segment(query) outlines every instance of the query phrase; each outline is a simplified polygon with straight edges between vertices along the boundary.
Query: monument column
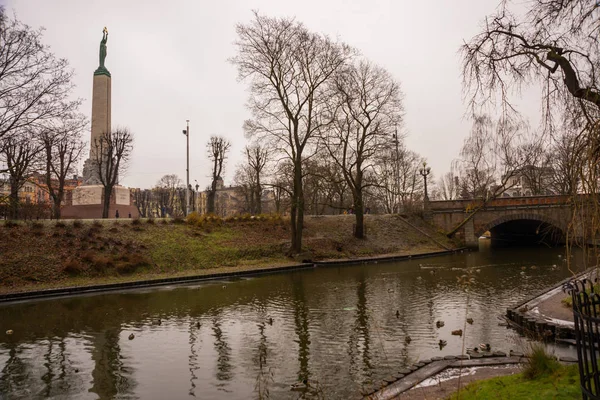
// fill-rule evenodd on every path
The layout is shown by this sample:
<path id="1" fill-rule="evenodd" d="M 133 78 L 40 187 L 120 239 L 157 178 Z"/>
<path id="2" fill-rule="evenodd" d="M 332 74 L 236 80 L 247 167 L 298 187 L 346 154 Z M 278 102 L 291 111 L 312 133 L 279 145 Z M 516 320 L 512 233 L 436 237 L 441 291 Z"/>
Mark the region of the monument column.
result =
<path id="1" fill-rule="evenodd" d="M 97 159 L 95 154 L 95 142 L 100 139 L 101 135 L 111 131 L 111 75 L 103 72 L 98 72 L 98 70 L 94 73 L 93 84 L 92 111 L 91 131 L 90 154 L 89 158 L 93 160 Z"/>
<path id="2" fill-rule="evenodd" d="M 103 32 L 103 36 L 100 43 L 99 56 L 99 67 L 94 71 L 92 101 L 91 135 L 90 140 L 90 150 L 89 157 L 84 164 L 83 176 L 84 180 L 84 185 L 99 185 L 101 182 L 98 175 L 98 169 L 97 160 L 100 160 L 96 154 L 96 145 L 100 140 L 103 134 L 111 132 L 111 74 L 105 66 L 105 60 L 107 53 L 107 49 L 106 45 L 108 36 L 108 32 L 105 26 Z"/>

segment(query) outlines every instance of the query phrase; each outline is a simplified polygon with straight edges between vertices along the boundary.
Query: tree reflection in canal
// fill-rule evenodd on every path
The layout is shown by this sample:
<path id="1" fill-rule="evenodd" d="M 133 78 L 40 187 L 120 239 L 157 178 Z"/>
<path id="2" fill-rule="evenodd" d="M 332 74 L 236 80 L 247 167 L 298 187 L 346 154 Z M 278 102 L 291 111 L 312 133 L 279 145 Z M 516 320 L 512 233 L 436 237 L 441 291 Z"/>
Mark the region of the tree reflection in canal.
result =
<path id="1" fill-rule="evenodd" d="M 360 265 L 337 268 L 324 268 L 229 281 L 224 290 L 222 282 L 209 282 L 198 285 L 0 305 L 0 397 L 22 399 L 50 397 L 103 398 L 166 398 L 197 397 L 205 399 L 245 399 L 249 397 L 295 398 L 310 397 L 312 393 L 290 390 L 292 385 L 306 380 L 319 386 L 319 394 L 327 398 L 343 398 L 356 393 L 363 385 L 381 380 L 405 365 L 420 359 L 460 353 L 462 346 L 470 347 L 490 342 L 495 350 L 520 349 L 521 341 L 516 333 L 498 325 L 498 317 L 509 306 L 571 275 L 559 255 L 561 250 L 541 248 L 485 251 L 387 264 Z M 468 311 L 465 302 L 466 294 L 456 281 L 468 267 L 481 269 L 471 287 Z M 467 314 L 474 319 L 463 338 L 449 335 L 451 330 L 462 328 Z M 437 345 L 441 338 L 449 344 L 441 351 Z M 435 320 L 445 320 L 445 327 L 436 328 Z M 15 331 L 12 335 L 3 334 L 8 329 Z M 132 332 L 136 339 L 127 340 Z"/>

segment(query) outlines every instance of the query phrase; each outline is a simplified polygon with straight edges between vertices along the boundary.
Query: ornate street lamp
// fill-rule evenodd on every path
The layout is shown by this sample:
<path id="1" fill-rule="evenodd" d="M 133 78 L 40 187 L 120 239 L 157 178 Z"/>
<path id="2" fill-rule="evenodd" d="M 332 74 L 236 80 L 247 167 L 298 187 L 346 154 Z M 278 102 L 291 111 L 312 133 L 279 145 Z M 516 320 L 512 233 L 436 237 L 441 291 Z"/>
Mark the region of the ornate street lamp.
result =
<path id="1" fill-rule="evenodd" d="M 424 200 L 426 203 L 429 199 L 428 200 L 427 183 L 427 177 L 431 172 L 431 168 L 427 166 L 427 162 L 423 162 L 423 166 L 424 167 L 420 168 L 419 173 L 423 176 L 424 180 Z"/>

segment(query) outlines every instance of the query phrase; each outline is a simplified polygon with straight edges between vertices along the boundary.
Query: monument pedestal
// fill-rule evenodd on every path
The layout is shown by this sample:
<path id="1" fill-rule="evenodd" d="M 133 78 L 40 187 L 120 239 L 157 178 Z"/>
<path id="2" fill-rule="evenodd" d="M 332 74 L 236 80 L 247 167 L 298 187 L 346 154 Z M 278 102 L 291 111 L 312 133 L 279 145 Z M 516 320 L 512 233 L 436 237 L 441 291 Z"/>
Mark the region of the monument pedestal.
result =
<path id="1" fill-rule="evenodd" d="M 103 186 L 99 185 L 85 185 L 75 188 L 72 192 L 71 198 L 67 199 L 66 203 L 61 212 L 62 218 L 69 219 L 79 218 L 82 219 L 97 219 L 102 218 L 103 204 L 104 195 L 103 194 Z M 136 206 L 132 204 L 130 190 L 122 186 L 115 186 L 111 195 L 108 218 L 115 218 L 118 210 L 120 218 L 128 218 L 131 213 L 131 218 L 139 218 L 139 212 Z"/>

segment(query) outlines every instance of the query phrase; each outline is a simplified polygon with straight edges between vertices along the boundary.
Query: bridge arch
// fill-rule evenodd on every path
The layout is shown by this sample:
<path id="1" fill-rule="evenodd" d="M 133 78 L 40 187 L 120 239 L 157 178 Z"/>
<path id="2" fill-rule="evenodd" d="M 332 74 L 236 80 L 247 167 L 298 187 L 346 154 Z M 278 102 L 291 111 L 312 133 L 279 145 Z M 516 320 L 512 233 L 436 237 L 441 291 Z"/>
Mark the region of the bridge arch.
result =
<path id="1" fill-rule="evenodd" d="M 517 213 L 504 215 L 493 220 L 484 225 L 475 232 L 477 238 L 487 231 L 491 231 L 495 228 L 507 223 L 515 221 L 535 221 L 548 226 L 553 229 L 558 230 L 563 237 L 566 235 L 567 227 L 559 221 L 553 218 L 541 214 L 533 213 L 528 213 Z"/>

